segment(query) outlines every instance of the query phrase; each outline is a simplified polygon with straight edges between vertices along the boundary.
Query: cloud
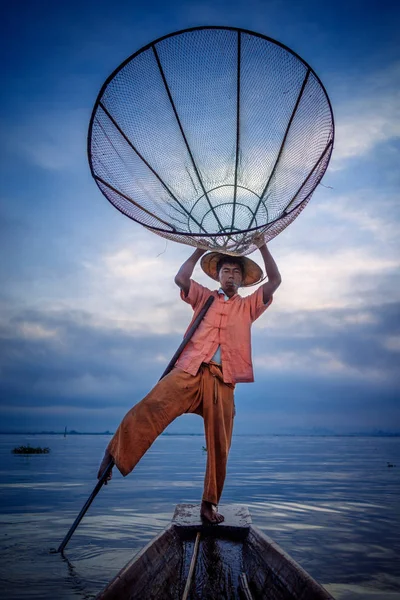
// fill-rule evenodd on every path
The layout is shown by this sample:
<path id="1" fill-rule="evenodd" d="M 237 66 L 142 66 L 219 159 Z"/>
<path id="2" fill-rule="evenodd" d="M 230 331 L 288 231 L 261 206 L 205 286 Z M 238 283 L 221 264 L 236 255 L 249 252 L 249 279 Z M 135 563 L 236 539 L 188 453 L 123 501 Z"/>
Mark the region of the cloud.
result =
<path id="1" fill-rule="evenodd" d="M 86 305 L 88 294 L 96 304 L 97 320 L 104 322 L 113 320 L 126 330 L 163 334 L 164 333 L 182 333 L 191 317 L 191 309 L 179 300 L 179 290 L 173 280 L 178 268 L 169 255 L 156 256 L 152 239 L 148 237 L 142 244 L 131 247 L 118 247 L 98 257 L 91 262 L 85 262 L 83 266 L 86 272 L 87 293 L 82 299 L 82 308 Z"/>
<path id="2" fill-rule="evenodd" d="M 361 81 L 352 81 L 347 83 L 347 95 L 351 94 L 351 99 L 337 103 L 335 109 L 336 131 L 336 140 L 331 165 L 331 169 L 335 170 L 342 169 L 348 164 L 348 160 L 366 155 L 377 145 L 399 137 L 400 133 L 400 63 L 394 63 L 381 72 L 369 74 Z"/>
<path id="3" fill-rule="evenodd" d="M 112 328 L 110 322 L 101 328 L 92 314 L 77 312 L 48 312 L 27 311 L 2 326 L 1 331 L 2 377 L 2 398 L 9 401 L 14 396 L 25 405 L 51 405 L 56 401 L 67 401 L 75 407 L 84 401 L 89 406 L 99 406 L 110 401 L 126 401 L 145 391 L 163 370 L 162 355 L 169 356 L 180 341 L 179 337 L 167 336 L 135 335 L 120 328 Z M 47 332 L 58 332 L 51 335 Z"/>
<path id="4" fill-rule="evenodd" d="M 342 381 L 358 381 L 361 385 L 367 381 L 379 383 L 384 386 L 399 382 L 398 363 L 400 324 L 400 303 L 388 303 L 360 309 L 330 309 L 315 311 L 290 312 L 280 315 L 273 321 L 266 321 L 264 330 L 257 332 L 254 338 L 254 361 L 258 371 L 274 375 L 286 372 L 290 377 L 297 373 L 302 376 L 310 377 L 314 381 L 320 378 L 336 377 Z"/>
<path id="5" fill-rule="evenodd" d="M 377 383 L 369 381 L 362 385 L 355 381 L 343 381 L 337 377 L 316 379 L 311 382 L 309 377 L 303 377 L 298 374 L 289 375 L 285 373 L 273 378 L 269 375 L 260 373 L 258 377 L 258 384 L 253 384 L 250 395 L 246 386 L 238 387 L 236 394 L 237 413 L 235 427 L 235 433 L 302 433 L 351 433 L 375 430 L 400 431 L 400 414 L 397 389 L 384 387 Z"/>
<path id="6" fill-rule="evenodd" d="M 39 339 L 54 338 L 57 334 L 57 329 L 51 329 L 38 323 L 26 321 L 24 321 L 17 326 L 23 338 L 30 339 L 41 340 Z"/>
<path id="7" fill-rule="evenodd" d="M 376 304 L 382 299 L 386 302 L 399 300 L 400 278 L 399 226 L 400 208 L 397 195 L 391 190 L 376 190 L 372 188 L 350 188 L 346 194 L 343 184 L 340 192 L 321 190 L 322 199 L 311 203 L 300 219 L 277 238 L 271 245 L 271 249 L 281 271 L 283 282 L 276 294 L 272 314 L 290 311 L 342 307 L 360 307 Z"/>
<path id="8" fill-rule="evenodd" d="M 364 381 L 386 381 L 387 373 L 383 370 L 370 365 L 355 366 L 340 356 L 339 352 L 325 348 L 311 347 L 304 352 L 296 351 L 287 351 L 270 353 L 256 356 L 254 363 L 261 371 L 263 370 L 275 374 L 279 372 L 292 374 L 297 373 L 307 374 L 315 378 L 317 372 L 319 377 L 336 376 L 342 379 L 354 378 L 360 382 L 361 377 Z"/>
<path id="9" fill-rule="evenodd" d="M 328 247 L 321 250 L 319 254 L 310 251 L 296 252 L 292 250 L 283 253 L 279 262 L 283 278 L 283 284 L 276 294 L 279 311 L 315 310 L 361 306 L 377 301 L 379 296 L 378 282 L 383 278 L 389 277 L 397 272 L 400 266 L 400 259 L 389 257 L 382 257 L 376 254 L 371 247 L 367 249 L 346 247 L 337 249 L 335 253 Z M 392 294 L 396 297 L 396 289 Z"/>
<path id="10" fill-rule="evenodd" d="M 391 351 L 396 352 L 400 352 L 400 335 L 387 335 L 382 341 L 382 343 L 383 347 Z"/>
<path id="11" fill-rule="evenodd" d="M 181 339 L 180 335 L 125 330 L 111 319 L 101 325 L 96 315 L 77 311 L 31 311 L 22 312 L 8 323 L 3 323 L 0 333 L 0 350 L 2 358 L 0 392 L 5 420 L 21 413 L 21 406 L 26 409 L 26 418 L 39 420 L 47 414 L 55 416 L 70 412 L 70 422 L 79 423 L 79 415 L 86 419 L 91 414 L 100 428 L 115 427 L 125 412 L 145 395 L 158 379 Z M 330 399 L 336 396 L 338 387 L 347 388 L 348 406 L 356 415 L 359 396 L 367 393 L 371 396 L 370 411 L 379 411 L 381 394 L 387 395 L 388 411 L 398 385 L 398 357 L 400 329 L 400 311 L 398 305 L 386 304 L 359 311 L 355 309 L 291 312 L 278 325 L 271 322 L 266 329 L 253 331 L 253 348 L 256 382 L 253 386 L 238 386 L 238 398 L 245 397 L 251 414 L 265 404 L 264 390 L 268 389 L 269 407 L 282 410 L 279 399 L 285 398 L 288 407 L 296 402 L 304 412 L 316 403 L 323 414 L 320 395 L 328 405 Z"/>
<path id="12" fill-rule="evenodd" d="M 357 193 L 347 196 L 337 196 L 328 203 L 320 204 L 310 210 L 307 217 L 299 221 L 298 227 L 280 236 L 273 244 L 272 252 L 276 259 L 283 277 L 283 282 L 267 315 L 255 325 L 262 328 L 266 322 L 279 320 L 281 313 L 343 307 L 361 307 L 378 301 L 383 293 L 386 302 L 398 299 L 396 282 L 398 277 L 400 262 L 397 250 L 398 228 L 390 216 L 396 199 L 383 196 L 380 201 L 382 211 L 374 218 L 375 199 L 372 194 Z M 174 277 L 179 267 L 191 252 L 186 247 L 162 240 L 134 224 L 134 239 L 128 227 L 115 231 L 115 239 L 95 247 L 81 259 L 75 258 L 75 272 L 64 278 L 41 280 L 36 276 L 32 303 L 36 295 L 45 299 L 49 309 L 90 311 L 100 328 L 109 323 L 126 331 L 183 334 L 192 315 L 190 307 L 181 301 Z M 212 289 L 216 287 L 197 264 L 193 277 L 202 284 Z M 262 265 L 261 255 L 257 252 L 250 257 Z M 252 288 L 241 292 L 245 295 L 254 292 Z M 380 244 L 371 244 L 372 236 Z M 302 230 L 307 242 L 302 240 Z"/>
<path id="13" fill-rule="evenodd" d="M 322 224 L 326 223 L 328 226 L 321 225 L 326 237 L 328 227 L 342 233 L 342 237 L 346 236 L 348 240 L 347 245 L 354 245 L 356 237 L 363 233 L 367 235 L 363 241 L 370 246 L 373 239 L 380 244 L 380 255 L 385 244 L 385 253 L 389 248 L 389 244 L 396 244 L 396 248 L 390 248 L 395 256 L 397 252 L 397 246 L 400 235 L 400 206 L 398 200 L 398 195 L 387 191 L 361 188 L 356 191 L 352 191 L 346 194 L 332 194 L 330 201 L 318 204 L 315 208 L 316 215 Z M 348 233 L 343 235 L 346 228 Z"/>

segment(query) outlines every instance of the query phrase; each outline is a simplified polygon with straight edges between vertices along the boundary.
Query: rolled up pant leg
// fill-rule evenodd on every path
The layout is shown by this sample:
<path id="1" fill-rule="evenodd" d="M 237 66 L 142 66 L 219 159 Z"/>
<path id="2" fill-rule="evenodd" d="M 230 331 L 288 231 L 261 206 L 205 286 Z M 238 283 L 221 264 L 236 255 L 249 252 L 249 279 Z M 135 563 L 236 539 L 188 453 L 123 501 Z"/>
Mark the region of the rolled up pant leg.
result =
<path id="1" fill-rule="evenodd" d="M 155 440 L 175 418 L 186 412 L 195 412 L 201 401 L 201 372 L 196 377 L 186 373 L 180 369 L 174 368 L 170 373 L 157 383 L 147 396 L 132 408 L 123 419 L 107 448 L 121 474 L 125 476 L 129 474 Z"/>
<path id="2" fill-rule="evenodd" d="M 204 486 L 203 500 L 218 505 L 222 492 L 225 479 L 228 456 L 232 437 L 234 414 L 234 391 L 233 386 L 228 385 L 221 381 L 219 368 L 210 365 L 203 368 L 203 396 L 202 411 L 204 422 L 207 451 L 207 462 Z"/>

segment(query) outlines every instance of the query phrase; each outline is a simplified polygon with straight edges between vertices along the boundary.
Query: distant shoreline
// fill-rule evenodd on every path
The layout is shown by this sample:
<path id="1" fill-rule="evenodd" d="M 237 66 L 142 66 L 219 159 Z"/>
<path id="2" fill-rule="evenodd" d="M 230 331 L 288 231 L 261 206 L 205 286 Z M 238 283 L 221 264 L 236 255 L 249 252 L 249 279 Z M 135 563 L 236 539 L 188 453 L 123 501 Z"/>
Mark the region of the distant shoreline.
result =
<path id="1" fill-rule="evenodd" d="M 280 433 L 268 433 L 262 434 L 254 433 L 232 434 L 236 437 L 264 437 L 268 436 L 275 437 L 400 437 L 400 432 L 388 432 L 381 431 L 377 432 L 357 432 L 353 433 L 317 432 Z M 74 430 L 65 432 L 63 431 L 58 432 L 54 431 L 0 431 L 0 435 L 49 435 L 60 436 L 89 435 L 93 436 L 100 435 L 114 435 L 114 433 L 109 431 L 99 432 L 81 432 Z M 160 435 L 165 436 L 175 437 L 184 436 L 204 437 L 204 433 L 191 433 L 187 432 L 175 433 L 171 433 L 165 432 Z"/>

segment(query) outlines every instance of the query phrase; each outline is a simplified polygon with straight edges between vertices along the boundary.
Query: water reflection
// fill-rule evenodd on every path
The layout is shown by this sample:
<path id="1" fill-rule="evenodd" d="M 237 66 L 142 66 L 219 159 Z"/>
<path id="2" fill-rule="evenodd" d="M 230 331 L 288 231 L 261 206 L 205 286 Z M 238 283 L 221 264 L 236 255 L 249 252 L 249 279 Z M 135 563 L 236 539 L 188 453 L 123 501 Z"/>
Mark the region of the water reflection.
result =
<path id="1" fill-rule="evenodd" d="M 132 475 L 124 479 L 116 473 L 111 484 L 101 491 L 67 547 L 65 559 L 49 551 L 58 546 L 92 489 L 99 459 L 108 440 L 105 436 L 34 437 L 30 444 L 51 446 L 51 453 L 45 456 L 19 457 L 11 455 L 12 448 L 28 441 L 26 437 L 0 436 L 1 471 L 0 498 L 2 508 L 1 525 L 1 572 L 2 586 L 10 600 L 92 598 L 134 554 L 169 523 L 176 503 L 183 502 L 198 502 L 201 497 L 206 457 L 202 451 L 203 439 L 195 436 L 181 437 L 166 436 L 159 439 Z M 234 438 L 223 501 L 248 504 L 255 524 L 268 534 L 339 598 L 366 598 L 377 600 L 373 594 L 383 594 L 385 599 L 400 598 L 400 582 L 397 565 L 400 552 L 400 468 L 387 469 L 387 461 L 400 465 L 400 438 L 312 438 L 242 437 Z"/>

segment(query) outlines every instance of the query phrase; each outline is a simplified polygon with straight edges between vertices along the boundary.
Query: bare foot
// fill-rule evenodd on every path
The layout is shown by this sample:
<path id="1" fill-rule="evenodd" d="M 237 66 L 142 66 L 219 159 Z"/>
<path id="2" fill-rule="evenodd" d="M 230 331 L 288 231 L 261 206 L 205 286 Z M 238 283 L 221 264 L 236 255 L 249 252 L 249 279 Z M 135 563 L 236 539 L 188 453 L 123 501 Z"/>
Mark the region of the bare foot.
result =
<path id="1" fill-rule="evenodd" d="M 113 460 L 112 457 L 108 451 L 106 450 L 103 458 L 98 471 L 97 478 L 100 479 L 108 465 Z M 106 480 L 105 478 L 104 484 L 107 485 L 108 481 L 110 481 L 112 477 L 112 469 L 111 469 L 108 474 Z"/>
<path id="2" fill-rule="evenodd" d="M 218 512 L 215 505 L 209 502 L 203 500 L 201 504 L 201 508 L 200 513 L 201 519 L 206 521 L 212 524 L 218 524 L 224 521 L 224 516 Z"/>

